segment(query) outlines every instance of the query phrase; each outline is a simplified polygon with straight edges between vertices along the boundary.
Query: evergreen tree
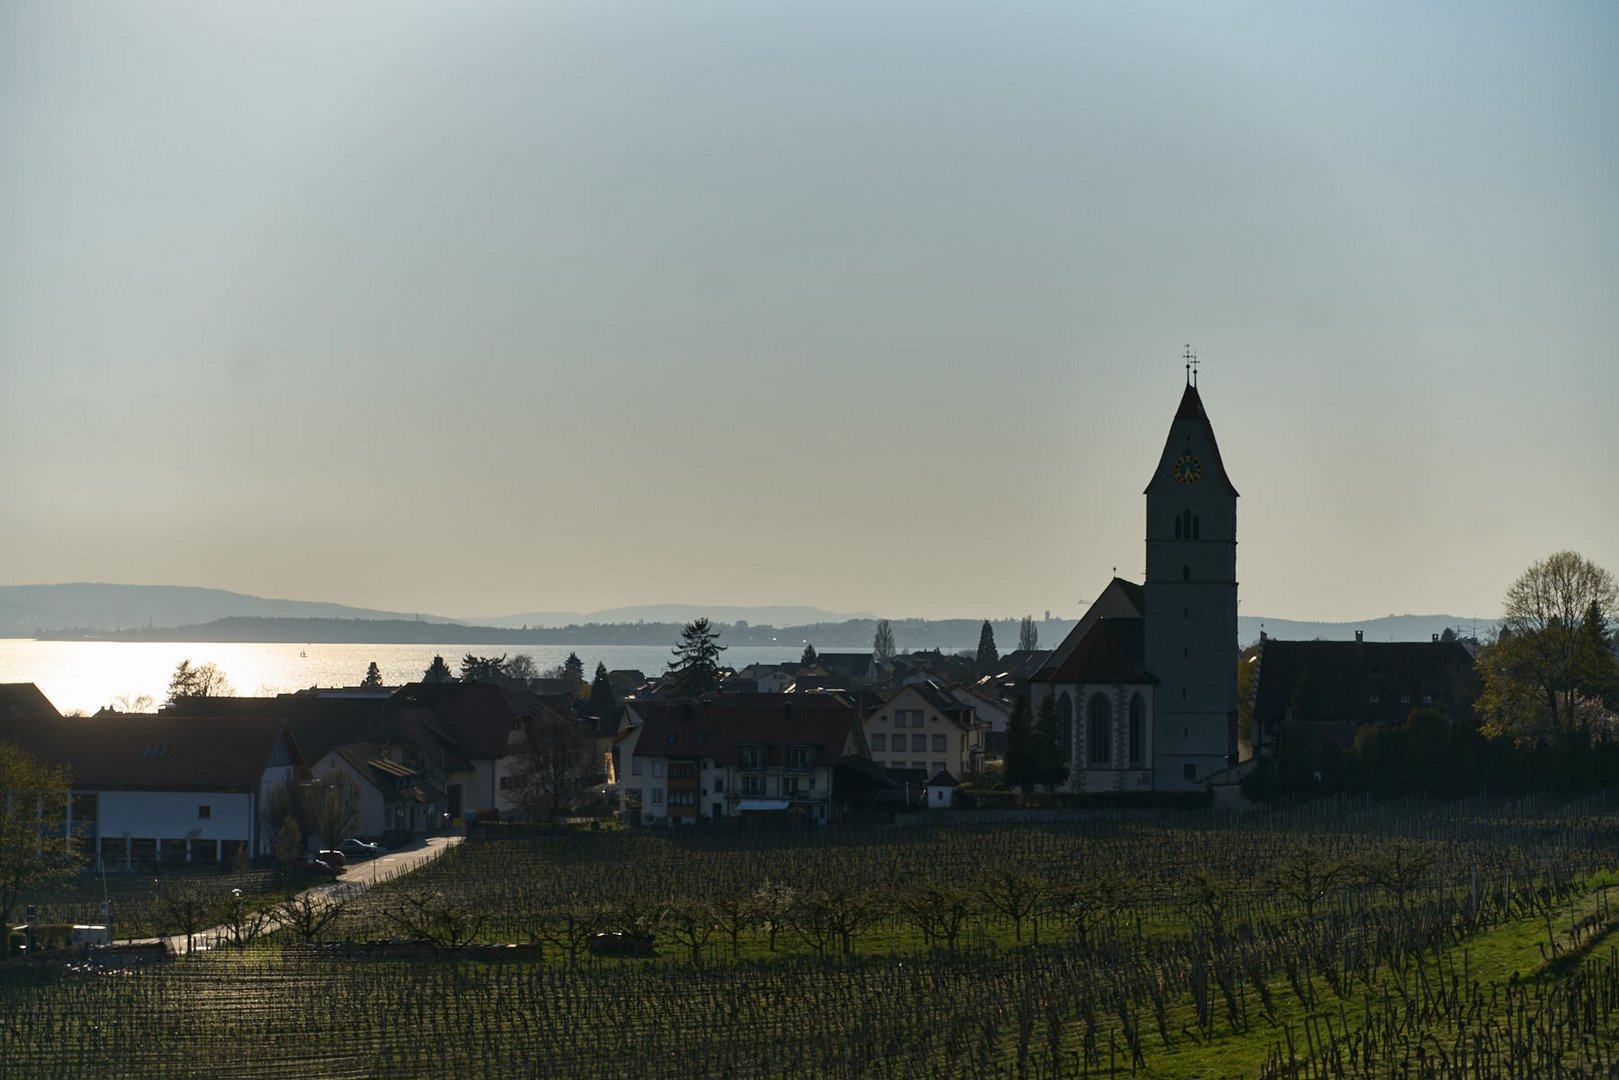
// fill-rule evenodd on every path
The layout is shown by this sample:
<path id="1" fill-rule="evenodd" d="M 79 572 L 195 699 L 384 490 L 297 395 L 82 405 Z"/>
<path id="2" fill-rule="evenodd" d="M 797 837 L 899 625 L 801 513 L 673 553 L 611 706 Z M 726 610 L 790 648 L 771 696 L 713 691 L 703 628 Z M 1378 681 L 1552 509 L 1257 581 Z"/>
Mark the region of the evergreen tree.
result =
<path id="1" fill-rule="evenodd" d="M 576 653 L 570 651 L 563 665 L 563 678 L 567 684 L 570 692 L 577 696 L 581 693 L 584 687 L 584 670 L 583 663 Z"/>
<path id="2" fill-rule="evenodd" d="M 590 689 L 588 711 L 590 715 L 601 717 L 610 715 L 617 706 L 617 702 L 605 664 L 599 661 Z"/>
<path id="3" fill-rule="evenodd" d="M 719 632 L 707 618 L 700 618 L 682 628 L 680 643 L 672 651 L 675 659 L 668 664 L 667 679 L 675 697 L 697 697 L 715 690 L 719 683 L 719 653 L 727 647 L 718 644 Z"/>
<path id="4" fill-rule="evenodd" d="M 1020 626 L 1018 649 L 1022 651 L 1033 651 L 1038 649 L 1038 629 L 1031 615 L 1026 615 L 1022 620 Z"/>
<path id="5" fill-rule="evenodd" d="M 806 642 L 800 661 L 800 667 L 807 667 L 815 665 L 818 661 L 818 655 L 812 644 Z"/>
<path id="6" fill-rule="evenodd" d="M 362 688 L 379 688 L 383 686 L 383 682 L 377 662 L 373 661 L 369 665 L 366 675 L 360 684 Z"/>
<path id="7" fill-rule="evenodd" d="M 1038 778 L 1037 761 L 1032 716 L 1027 698 L 1019 696 L 1016 700 L 1008 721 L 1003 780 L 1009 786 L 1019 788 L 1026 793 L 1031 791 Z"/>
<path id="8" fill-rule="evenodd" d="M 422 681 L 426 683 L 445 683 L 455 681 L 453 674 L 444 659 L 441 655 L 435 655 L 431 663 L 424 673 Z"/>
<path id="9" fill-rule="evenodd" d="M 1066 734 L 1058 730 L 1057 709 L 1055 699 L 1049 696 L 1041 703 L 1032 739 L 1035 749 L 1035 780 L 1049 791 L 1066 779 L 1069 772 L 1062 744 Z"/>
<path id="10" fill-rule="evenodd" d="M 469 653 L 462 660 L 460 666 L 460 677 L 462 682 L 499 682 L 506 674 L 506 656 L 492 657 L 477 656 Z"/>
<path id="11" fill-rule="evenodd" d="M 873 648 L 874 658 L 881 663 L 892 659 L 896 651 L 895 641 L 890 622 L 886 619 L 882 619 L 877 622 L 873 642 Z"/>
<path id="12" fill-rule="evenodd" d="M 995 675 L 999 669 L 999 654 L 995 643 L 993 629 L 989 621 L 985 620 L 982 625 L 980 639 L 977 650 L 975 664 L 977 672 L 980 676 Z"/>

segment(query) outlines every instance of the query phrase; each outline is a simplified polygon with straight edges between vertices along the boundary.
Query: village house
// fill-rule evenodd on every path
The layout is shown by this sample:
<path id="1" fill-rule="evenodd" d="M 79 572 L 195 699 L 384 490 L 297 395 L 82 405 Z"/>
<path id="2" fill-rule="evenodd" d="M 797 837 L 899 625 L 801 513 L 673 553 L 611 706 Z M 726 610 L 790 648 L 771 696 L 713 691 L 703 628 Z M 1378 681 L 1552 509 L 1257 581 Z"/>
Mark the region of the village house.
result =
<path id="1" fill-rule="evenodd" d="M 1312 760 L 1327 741 L 1347 750 L 1363 726 L 1391 727 L 1403 724 L 1415 709 L 1434 709 L 1453 721 L 1468 716 L 1478 691 L 1471 650 L 1460 641 L 1366 642 L 1358 631 L 1354 641 L 1285 641 L 1264 637 L 1248 661 L 1255 670 L 1245 751 L 1260 756 L 1274 756 L 1285 732 L 1298 739 L 1298 748 Z"/>
<path id="2" fill-rule="evenodd" d="M 923 770 L 927 776 L 946 771 L 958 776 L 974 776 L 982 773 L 987 725 L 978 719 L 975 707 L 951 697 L 934 682 L 926 681 L 905 685 L 866 714 L 863 727 L 872 758 L 887 767 Z"/>
<path id="3" fill-rule="evenodd" d="M 845 759 L 867 757 L 856 708 L 844 697 L 826 694 L 797 695 L 761 694 L 753 695 L 717 695 L 694 702 L 626 702 L 626 725 L 619 735 L 619 783 L 621 807 L 644 824 L 692 824 L 699 820 L 758 816 L 799 818 L 825 824 L 841 811 L 834 790 L 836 766 Z"/>
<path id="4" fill-rule="evenodd" d="M 71 789 L 66 827 L 89 840 L 98 868 L 115 869 L 153 862 L 216 862 L 234 857 L 240 849 L 251 855 L 269 855 L 274 833 L 263 821 L 263 808 L 273 791 L 298 775 L 305 761 L 284 720 L 272 718 L 130 714 L 90 717 L 62 717 L 53 710 L 41 716 L 0 715 L 0 739 L 14 744 L 40 761 L 69 770 Z"/>

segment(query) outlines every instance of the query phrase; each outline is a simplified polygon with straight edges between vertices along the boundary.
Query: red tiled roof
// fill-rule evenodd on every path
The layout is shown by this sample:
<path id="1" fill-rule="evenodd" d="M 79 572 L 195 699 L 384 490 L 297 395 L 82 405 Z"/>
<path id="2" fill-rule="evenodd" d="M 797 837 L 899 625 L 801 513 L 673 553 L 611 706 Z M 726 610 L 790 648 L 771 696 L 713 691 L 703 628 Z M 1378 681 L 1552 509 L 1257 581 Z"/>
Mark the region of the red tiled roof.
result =
<path id="1" fill-rule="evenodd" d="M 48 765 L 68 768 L 73 785 L 79 788 L 217 790 L 258 790 L 265 769 L 275 763 L 303 764 L 302 756 L 284 721 L 277 718 L 205 717 L 168 713 L 103 715 L 95 717 L 0 718 L 0 738 L 14 743 Z"/>
<path id="2" fill-rule="evenodd" d="M 1122 639 L 1120 629 L 1112 619 L 1098 619 L 1072 652 L 1059 665 L 1041 671 L 1036 677 L 1037 681 L 1059 683 L 1104 683 L 1123 684 L 1156 682 L 1154 678 L 1143 671 L 1132 658 Z"/>

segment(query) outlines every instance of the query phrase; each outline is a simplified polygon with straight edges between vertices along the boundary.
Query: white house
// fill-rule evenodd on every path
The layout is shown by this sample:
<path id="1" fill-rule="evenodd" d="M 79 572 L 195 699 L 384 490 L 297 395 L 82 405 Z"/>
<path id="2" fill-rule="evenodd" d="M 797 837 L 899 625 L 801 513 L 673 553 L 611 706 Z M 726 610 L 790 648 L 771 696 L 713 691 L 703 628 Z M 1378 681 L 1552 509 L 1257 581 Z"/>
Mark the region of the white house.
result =
<path id="1" fill-rule="evenodd" d="M 263 821 L 262 807 L 272 791 L 292 778 L 305 763 L 284 721 L 270 718 L 213 718 L 164 714 L 103 714 L 96 717 L 0 717 L 0 738 L 15 744 L 44 763 L 69 770 L 71 791 L 69 828 L 92 839 L 99 865 L 110 870 L 146 862 L 220 861 L 243 849 L 254 855 L 270 854 L 274 831 Z"/>
<path id="2" fill-rule="evenodd" d="M 905 685 L 865 717 L 863 727 L 872 758 L 886 767 L 922 770 L 927 776 L 946 771 L 958 776 L 972 776 L 982 771 L 987 725 L 978 720 L 975 708 L 948 695 L 935 683 L 927 680 Z"/>

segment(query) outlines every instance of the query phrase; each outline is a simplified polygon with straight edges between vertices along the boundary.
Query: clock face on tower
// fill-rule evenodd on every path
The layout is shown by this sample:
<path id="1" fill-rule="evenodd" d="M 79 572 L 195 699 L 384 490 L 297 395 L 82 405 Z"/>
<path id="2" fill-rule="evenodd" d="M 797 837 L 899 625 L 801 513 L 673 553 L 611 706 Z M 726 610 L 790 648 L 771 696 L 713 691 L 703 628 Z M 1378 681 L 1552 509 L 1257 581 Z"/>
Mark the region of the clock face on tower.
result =
<path id="1" fill-rule="evenodd" d="M 1177 481 L 1184 485 L 1193 484 L 1200 480 L 1203 474 L 1203 465 L 1198 459 L 1190 454 L 1183 454 L 1172 464 L 1172 474 Z"/>

